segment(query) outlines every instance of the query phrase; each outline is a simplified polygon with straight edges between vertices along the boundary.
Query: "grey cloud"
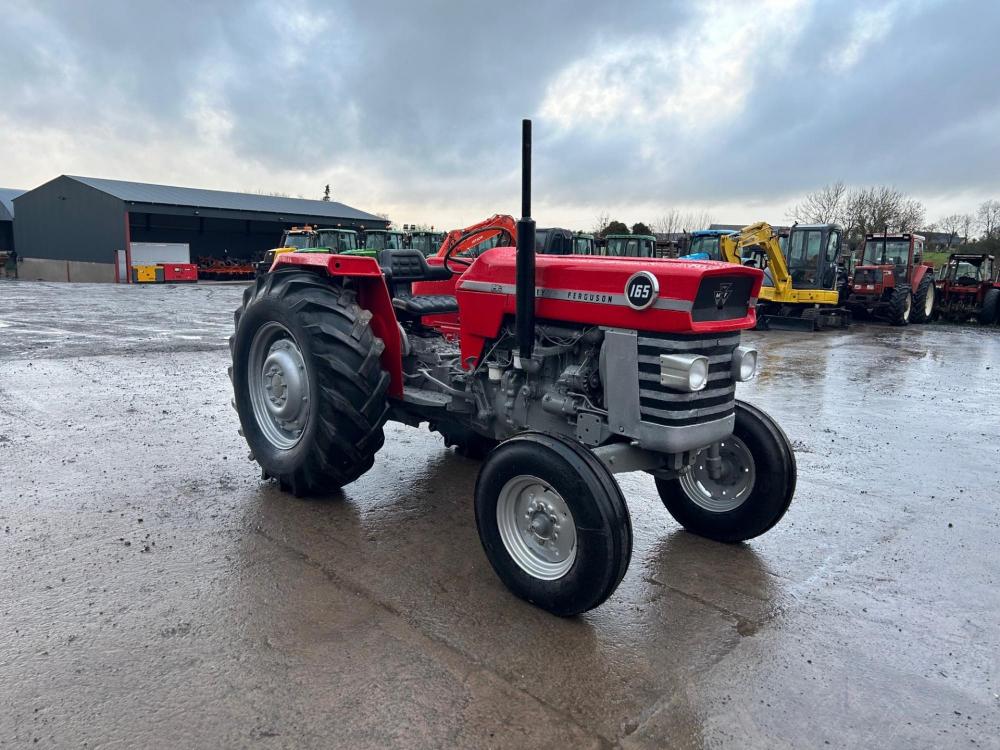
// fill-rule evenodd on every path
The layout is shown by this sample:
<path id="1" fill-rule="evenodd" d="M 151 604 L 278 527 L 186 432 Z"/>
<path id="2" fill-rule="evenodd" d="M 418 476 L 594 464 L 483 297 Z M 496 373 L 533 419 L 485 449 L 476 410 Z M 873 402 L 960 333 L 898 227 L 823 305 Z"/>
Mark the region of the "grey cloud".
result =
<path id="1" fill-rule="evenodd" d="M 112 149 L 116 134 L 161 133 L 196 139 L 204 100 L 232 118 L 232 158 L 308 173 L 319 165 L 360 164 L 357 180 L 372 174 L 389 181 L 385 201 L 462 201 L 490 210 L 502 199 L 513 205 L 519 118 L 539 113 L 548 85 L 568 66 L 606 50 L 652 39 L 665 47 L 688 35 L 697 4 L 689 2 L 528 2 L 500 4 L 469 2 L 204 2 L 141 3 L 107 0 L 101 3 L 37 2 L 15 4 L 0 15 L 0 91 L 9 126 L 27 129 L 54 126 L 105 129 Z M 999 63 L 992 36 L 1000 24 L 1000 5 L 967 1 L 902 5 L 887 36 L 864 51 L 857 65 L 839 74 L 825 64 L 827 53 L 851 42 L 851 14 L 869 3 L 816 2 L 805 12 L 801 34 L 768 41 L 788 54 L 780 66 L 769 57 L 751 61 L 753 83 L 744 110 L 728 115 L 724 102 L 702 114 L 708 124 L 723 123 L 709 138 L 695 138 L 668 120 L 641 122 L 621 117 L 604 129 L 585 122 L 562 130 L 538 117 L 537 181 L 539 197 L 563 205 L 660 201 L 696 203 L 790 195 L 838 178 L 856 182 L 894 182 L 907 189 L 945 191 L 968 187 L 996 188 L 1000 168 Z M 633 61 L 636 90 L 651 98 L 676 85 L 674 73 Z M 643 158 L 641 146 L 653 143 L 653 153 Z"/>

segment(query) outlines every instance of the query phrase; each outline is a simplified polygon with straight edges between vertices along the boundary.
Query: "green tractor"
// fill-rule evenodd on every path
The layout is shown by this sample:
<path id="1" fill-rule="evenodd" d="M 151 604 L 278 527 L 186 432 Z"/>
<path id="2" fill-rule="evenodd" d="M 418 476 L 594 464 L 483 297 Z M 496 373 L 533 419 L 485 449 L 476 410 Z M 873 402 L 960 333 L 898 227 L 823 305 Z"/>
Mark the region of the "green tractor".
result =
<path id="1" fill-rule="evenodd" d="M 413 231 L 409 235 L 409 248 L 419 250 L 426 257 L 433 255 L 438 251 L 444 239 L 444 233 L 430 231 L 419 230 Z"/>
<path id="2" fill-rule="evenodd" d="M 404 234 L 400 231 L 377 229 L 370 229 L 365 231 L 364 249 L 376 254 L 381 251 L 389 249 L 396 250 L 403 249 L 403 245 Z"/>
<path id="3" fill-rule="evenodd" d="M 654 236 L 650 235 L 618 234 L 612 234 L 605 237 L 606 244 L 602 255 L 613 257 L 646 258 L 656 257 L 656 240 Z"/>

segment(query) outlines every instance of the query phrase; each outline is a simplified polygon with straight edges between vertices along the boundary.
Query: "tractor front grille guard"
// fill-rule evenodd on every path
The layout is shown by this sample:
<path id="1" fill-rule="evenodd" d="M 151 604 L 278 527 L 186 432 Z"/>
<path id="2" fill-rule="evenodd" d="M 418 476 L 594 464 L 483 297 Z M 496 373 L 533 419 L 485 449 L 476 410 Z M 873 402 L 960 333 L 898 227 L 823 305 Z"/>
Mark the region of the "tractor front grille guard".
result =
<path id="1" fill-rule="evenodd" d="M 740 341 L 740 332 L 720 334 L 669 334 L 606 328 L 601 356 L 601 375 L 605 388 L 605 400 L 611 434 L 637 442 L 643 449 L 673 454 L 695 450 L 728 437 L 735 423 L 735 379 L 732 371 L 734 353 Z M 666 387 L 661 382 L 660 357 L 664 354 L 699 355 L 709 358 L 708 381 L 703 390 L 684 392 Z"/>

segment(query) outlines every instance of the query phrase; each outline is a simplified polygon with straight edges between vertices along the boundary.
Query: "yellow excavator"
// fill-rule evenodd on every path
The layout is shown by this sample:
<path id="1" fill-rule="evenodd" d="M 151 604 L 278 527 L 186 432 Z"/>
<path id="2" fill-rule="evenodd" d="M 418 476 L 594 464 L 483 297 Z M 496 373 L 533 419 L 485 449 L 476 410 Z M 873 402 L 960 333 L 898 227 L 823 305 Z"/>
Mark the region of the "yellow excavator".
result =
<path id="1" fill-rule="evenodd" d="M 839 266 L 843 230 L 836 224 L 793 225 L 782 249 L 781 239 L 769 224 L 760 222 L 745 227 L 737 233 L 720 236 L 720 256 L 727 262 L 761 268 L 765 276 L 758 303 L 758 327 L 765 329 L 794 330 L 816 330 L 826 327 L 847 327 L 851 320 L 850 312 L 840 305 L 845 272 Z"/>

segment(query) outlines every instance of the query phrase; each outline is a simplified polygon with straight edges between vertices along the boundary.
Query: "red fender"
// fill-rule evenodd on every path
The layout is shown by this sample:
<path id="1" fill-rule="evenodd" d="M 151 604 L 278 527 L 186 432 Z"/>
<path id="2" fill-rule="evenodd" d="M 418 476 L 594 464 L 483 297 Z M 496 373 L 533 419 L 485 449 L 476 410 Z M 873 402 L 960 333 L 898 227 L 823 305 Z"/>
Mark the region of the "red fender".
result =
<path id="1" fill-rule="evenodd" d="M 326 275 L 332 279 L 351 279 L 357 292 L 359 305 L 372 314 L 370 324 L 374 333 L 383 341 L 385 347 L 381 357 L 381 365 L 390 376 L 389 396 L 403 398 L 402 344 L 399 327 L 382 271 L 375 259 L 362 256 L 337 255 L 322 253 L 283 253 L 276 259 L 272 270 L 284 267 L 297 267 Z"/>

